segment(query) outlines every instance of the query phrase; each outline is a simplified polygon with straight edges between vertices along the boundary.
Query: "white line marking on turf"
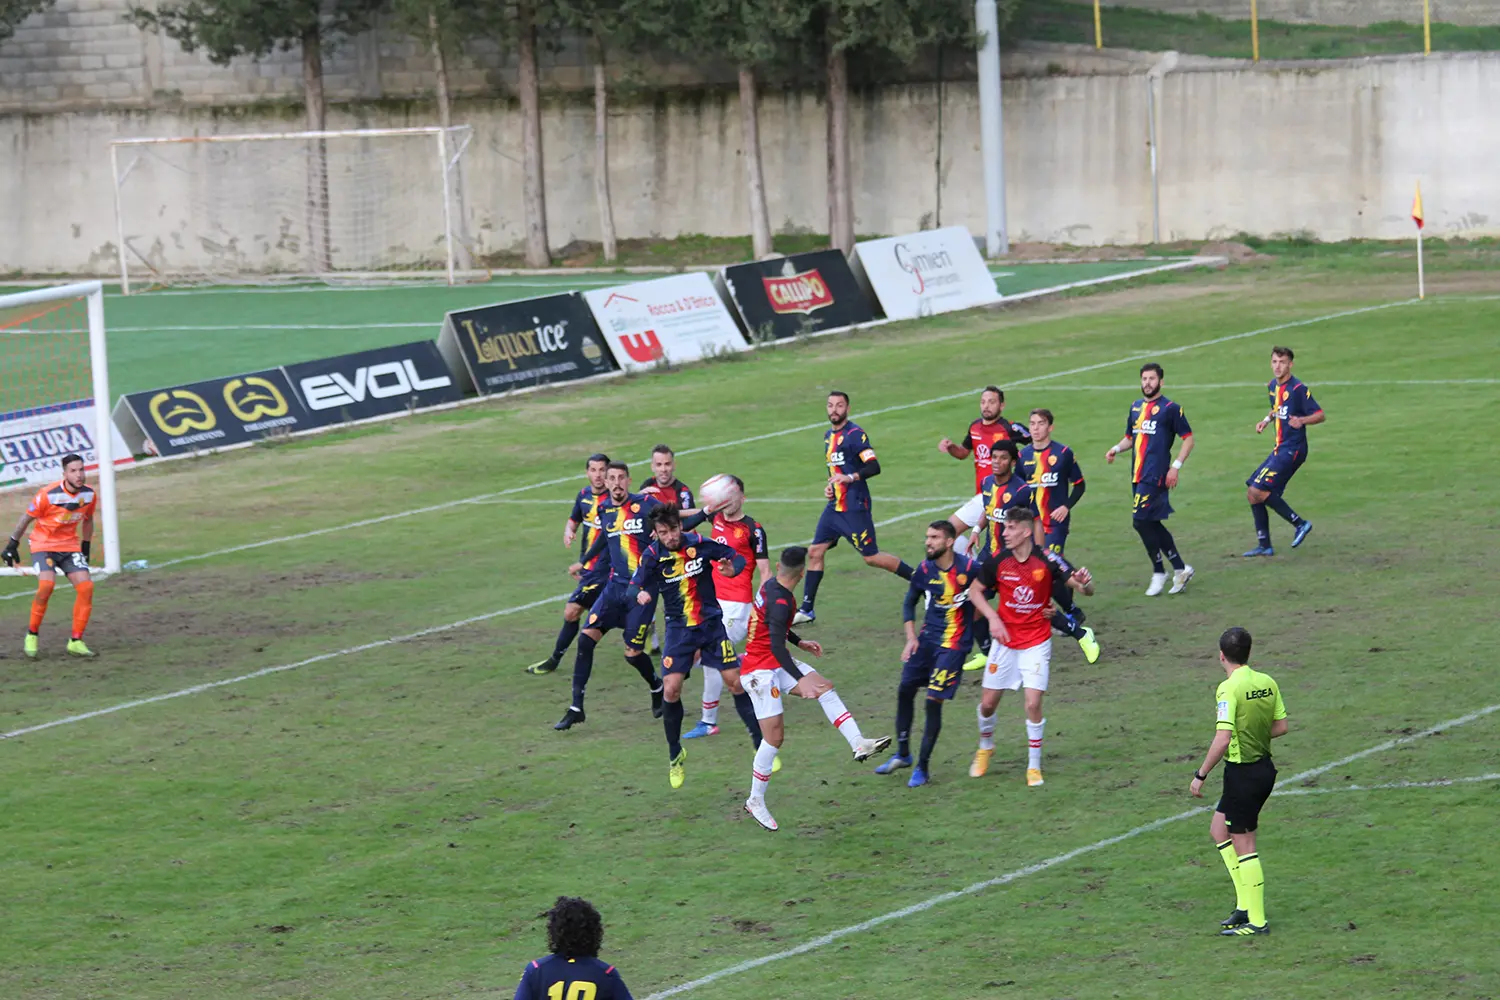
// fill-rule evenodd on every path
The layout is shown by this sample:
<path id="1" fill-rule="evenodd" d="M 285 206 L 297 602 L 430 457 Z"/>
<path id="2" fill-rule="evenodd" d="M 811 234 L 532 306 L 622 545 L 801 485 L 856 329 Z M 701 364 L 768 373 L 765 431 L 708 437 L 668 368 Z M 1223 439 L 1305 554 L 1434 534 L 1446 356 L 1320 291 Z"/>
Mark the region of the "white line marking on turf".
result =
<path id="1" fill-rule="evenodd" d="M 1332 387 L 1445 386 L 1482 385 L 1500 385 L 1500 378 L 1468 378 L 1464 379 L 1402 379 L 1380 380 L 1317 380 L 1315 388 Z M 1265 389 L 1268 382 L 1228 382 L 1224 383 L 1195 383 L 1183 384 L 1173 383 L 1170 387 L 1173 392 L 1185 390 L 1246 389 Z M 1045 388 L 1049 391 L 1137 391 L 1138 385 L 1073 384 L 1069 385 L 1050 385 Z"/>
<path id="2" fill-rule="evenodd" d="M 149 569 L 157 569 L 373 525 L 413 516 L 447 510 L 489 499 L 567 483 L 579 482 L 580 476 L 575 474 L 347 523 L 172 559 L 153 564 Z M 1414 304 L 1422 300 L 1411 299 L 1337 312 L 1201 341 L 1179 347 L 1128 354 L 1112 360 L 1008 382 L 1008 388 L 1038 383 L 1142 360 L 1167 356 L 1272 333 Z M 828 423 L 825 420 L 718 443 L 679 450 L 678 456 L 710 452 L 823 428 Z M 979 389 L 970 390 L 860 412 L 860 418 L 907 410 L 973 396 Z M 640 459 L 638 464 L 646 465 L 647 459 Z"/>
<path id="3" fill-rule="evenodd" d="M 110 326 L 109 333 L 191 332 L 234 332 L 248 330 L 295 331 L 308 330 L 350 330 L 441 327 L 443 320 L 414 322 L 376 322 L 352 324 L 346 323 L 307 323 L 285 324 L 253 323 L 230 325 Z"/>
<path id="4" fill-rule="evenodd" d="M 561 498 L 489 498 L 474 500 L 473 503 L 482 505 L 493 504 L 506 504 L 562 506 L 572 502 L 573 496 Z M 824 505 L 828 502 L 826 497 L 820 495 L 804 497 L 756 497 L 746 498 L 745 503 L 746 508 L 766 504 L 817 504 Z M 959 498 L 951 501 L 946 498 L 930 496 L 920 497 L 894 496 L 880 496 L 879 503 L 930 503 L 934 501 L 952 502 L 960 505 L 966 501 L 967 497 Z"/>
<path id="5" fill-rule="evenodd" d="M 1352 784 L 1329 788 L 1306 788 L 1279 790 L 1273 792 L 1273 797 L 1304 796 L 1352 792 L 1449 787 L 1462 784 L 1488 782 L 1500 780 L 1500 773 L 1491 773 L 1484 775 L 1424 781 L 1403 781 L 1364 785 Z"/>
<path id="6" fill-rule="evenodd" d="M 132 709 L 192 695 L 291 670 L 340 657 L 407 642 L 565 600 L 570 594 L 565 593 L 526 604 L 498 610 L 405 634 L 313 656 L 299 661 L 268 667 L 246 674 L 195 685 L 171 692 L 119 703 L 108 707 L 61 718 L 0 734 L 0 739 L 9 739 Z"/>
<path id="7" fill-rule="evenodd" d="M 1121 834 L 1101 840 L 990 879 L 974 883 L 961 889 L 940 894 L 902 908 L 838 929 L 789 949 L 745 961 L 699 978 L 650 994 L 644 1000 L 662 1000 L 774 962 L 812 952 L 848 936 L 862 933 L 884 924 L 923 912 L 945 903 L 1003 886 L 1182 820 L 1209 813 L 1213 806 L 1200 806 L 1133 828 Z M 1305 771 L 1286 779 L 1287 783 L 1302 781 L 1364 757 L 1467 724 L 1500 710 L 1498 703 L 1467 715 L 1441 723 L 1423 731 L 1391 740 L 1324 765 Z"/>

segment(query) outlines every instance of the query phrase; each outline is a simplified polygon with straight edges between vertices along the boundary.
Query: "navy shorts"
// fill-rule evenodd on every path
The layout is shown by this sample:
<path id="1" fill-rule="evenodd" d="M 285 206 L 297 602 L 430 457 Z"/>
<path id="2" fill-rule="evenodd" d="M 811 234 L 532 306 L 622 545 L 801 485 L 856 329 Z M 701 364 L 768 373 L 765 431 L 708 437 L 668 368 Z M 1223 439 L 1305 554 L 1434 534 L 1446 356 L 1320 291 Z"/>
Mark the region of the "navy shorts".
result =
<path id="1" fill-rule="evenodd" d="M 574 591 L 570 594 L 565 603 L 591 608 L 597 600 L 601 592 L 608 582 L 608 576 L 591 578 L 586 573 L 579 581 Z"/>
<path id="2" fill-rule="evenodd" d="M 1275 496 L 1280 496 L 1296 472 L 1305 461 L 1307 456 L 1307 450 L 1283 447 L 1274 450 L 1246 481 L 1248 487 L 1265 491 Z"/>
<path id="3" fill-rule="evenodd" d="M 627 599 L 625 586 L 611 584 L 605 586 L 592 606 L 584 624 L 585 628 L 606 632 L 616 629 L 623 629 L 625 644 L 639 649 L 644 646 L 655 611 L 656 601 L 644 606 Z"/>
<path id="4" fill-rule="evenodd" d="M 1142 482 L 1134 484 L 1133 499 L 1133 518 L 1138 521 L 1164 521 L 1174 512 L 1169 499 L 1169 489 L 1163 484 L 1158 484 Z"/>
<path id="5" fill-rule="evenodd" d="M 711 618 L 696 626 L 688 626 L 669 623 L 666 630 L 666 641 L 663 647 L 662 673 L 690 673 L 696 656 L 705 668 L 724 669 L 738 666 L 739 661 L 733 646 L 726 634 L 722 618 Z"/>
<path id="6" fill-rule="evenodd" d="M 817 524 L 813 544 L 834 547 L 841 538 L 846 538 L 862 556 L 874 555 L 879 551 L 871 511 L 867 509 L 853 509 L 842 512 L 835 511 L 831 505 L 825 508 Z"/>
<path id="7" fill-rule="evenodd" d="M 66 575 L 78 572 L 91 572 L 86 557 L 80 552 L 31 552 L 32 564 L 39 573 L 52 572 Z"/>
<path id="8" fill-rule="evenodd" d="M 919 640 L 917 647 L 902 666 L 901 687 L 926 687 L 929 698 L 951 700 L 957 691 L 963 672 L 963 665 L 967 655 L 967 649 L 945 649 L 935 644 Z"/>
<path id="9" fill-rule="evenodd" d="M 1059 555 L 1063 555 L 1071 521 L 1071 518 L 1061 523 L 1053 525 L 1049 518 L 1050 529 L 1044 531 L 1044 539 L 1043 543 L 1045 548 Z"/>

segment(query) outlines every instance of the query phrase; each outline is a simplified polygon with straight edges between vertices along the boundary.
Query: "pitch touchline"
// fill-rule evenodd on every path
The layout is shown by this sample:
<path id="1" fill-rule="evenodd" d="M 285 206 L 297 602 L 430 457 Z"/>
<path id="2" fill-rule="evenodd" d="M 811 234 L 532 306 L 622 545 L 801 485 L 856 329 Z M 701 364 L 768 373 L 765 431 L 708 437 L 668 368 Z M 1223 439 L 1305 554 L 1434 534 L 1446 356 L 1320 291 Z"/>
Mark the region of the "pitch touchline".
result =
<path id="1" fill-rule="evenodd" d="M 1317 379 L 1316 384 L 1318 388 L 1331 387 L 1438 386 L 1491 385 L 1500 385 L 1500 378 L 1469 378 L 1465 379 L 1403 379 L 1346 381 Z M 1267 382 L 1233 382 L 1229 383 L 1208 383 L 1172 384 L 1170 388 L 1175 392 L 1181 390 L 1246 389 L 1265 389 Z M 1137 387 L 1132 385 L 1071 384 L 1071 385 L 1046 385 L 1047 391 L 1134 391 Z"/>
<path id="2" fill-rule="evenodd" d="M 7 739 L 191 695 L 291 670 L 340 657 L 407 642 L 497 618 L 564 601 L 570 594 L 565 593 L 521 605 L 494 611 L 401 635 L 317 655 L 294 662 L 265 668 L 233 677 L 191 686 L 167 693 L 126 701 L 100 709 L 65 717 L 0 734 L 0 739 Z M 898 515 L 875 523 L 876 527 L 886 526 L 929 513 L 949 509 L 949 503 Z M 794 544 L 811 545 L 811 539 Z"/>
<path id="3" fill-rule="evenodd" d="M 1364 785 L 1351 784 L 1333 788 L 1309 788 L 1278 790 L 1273 792 L 1273 797 L 1305 796 L 1351 792 L 1449 787 L 1462 784 L 1490 782 L 1500 780 L 1500 773 L 1491 773 L 1484 775 L 1424 781 L 1404 781 Z"/>
<path id="4" fill-rule="evenodd" d="M 446 510 L 484 500 L 577 481 L 577 473 L 570 475 L 334 526 L 224 548 L 155 563 L 149 568 L 157 569 L 373 525 L 412 516 Z M 1206 340 L 1173 348 L 1128 354 L 1112 360 L 1008 382 L 1009 387 L 1026 385 L 1088 372 L 1145 359 L 1168 356 L 1266 334 L 1418 303 L 1417 298 L 1342 311 Z M 678 450 L 678 456 L 710 452 L 827 427 L 826 420 L 714 444 Z M 861 418 L 920 407 L 973 396 L 978 390 L 970 390 L 861 412 Z M 24 595 L 18 593 L 1 597 L 6 600 Z"/>
<path id="5" fill-rule="evenodd" d="M 1208 813 L 1213 806 L 1200 806 L 1139 826 L 1125 832 L 960 889 L 940 894 L 914 904 L 841 928 L 792 948 L 745 961 L 699 978 L 649 995 L 644 1000 L 662 1000 L 774 962 L 815 951 L 848 936 L 862 933 L 888 923 L 926 911 L 942 904 L 1003 886 L 1179 821 Z M 1390 740 L 1327 764 L 1305 771 L 1285 780 L 1290 783 L 1306 780 L 1343 765 L 1383 751 L 1470 723 L 1500 710 L 1498 703 L 1466 715 L 1441 723 L 1421 732 Z"/>

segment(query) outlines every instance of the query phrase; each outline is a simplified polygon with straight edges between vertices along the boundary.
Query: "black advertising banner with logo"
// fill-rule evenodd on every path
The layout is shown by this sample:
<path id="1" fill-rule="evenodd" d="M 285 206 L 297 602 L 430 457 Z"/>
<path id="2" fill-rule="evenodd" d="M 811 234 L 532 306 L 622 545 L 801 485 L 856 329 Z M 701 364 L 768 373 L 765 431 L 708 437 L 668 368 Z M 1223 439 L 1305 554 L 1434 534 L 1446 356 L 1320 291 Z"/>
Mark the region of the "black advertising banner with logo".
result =
<path id="1" fill-rule="evenodd" d="M 738 308 L 752 342 L 769 338 L 781 339 L 845 327 L 875 319 L 872 303 L 862 291 L 844 255 L 835 248 L 731 266 L 722 272 L 726 289 Z"/>
<path id="2" fill-rule="evenodd" d="M 577 293 L 565 293 L 457 311 L 447 314 L 439 346 L 452 371 L 467 371 L 477 392 L 485 396 L 527 387 L 606 374 L 619 370 L 584 298 Z"/>
<path id="3" fill-rule="evenodd" d="M 126 395 L 123 400 L 160 456 L 217 448 L 314 427 L 281 369 L 273 369 Z"/>
<path id="4" fill-rule="evenodd" d="M 298 394 L 313 426 L 320 427 L 458 401 L 461 393 L 433 341 L 421 341 L 398 346 L 374 349 L 331 358 L 283 366 L 286 376 Z"/>

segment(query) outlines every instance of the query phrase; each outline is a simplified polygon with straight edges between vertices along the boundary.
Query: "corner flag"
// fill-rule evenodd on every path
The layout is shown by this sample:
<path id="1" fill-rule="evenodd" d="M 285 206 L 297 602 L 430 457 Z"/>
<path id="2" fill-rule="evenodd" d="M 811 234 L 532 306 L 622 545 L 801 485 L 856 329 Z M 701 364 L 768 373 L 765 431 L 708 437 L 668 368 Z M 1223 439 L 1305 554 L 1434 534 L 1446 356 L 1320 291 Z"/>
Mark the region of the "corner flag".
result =
<path id="1" fill-rule="evenodd" d="M 1425 299 L 1425 276 L 1423 246 L 1423 232 L 1425 224 L 1425 217 L 1419 180 L 1416 185 L 1416 190 L 1411 212 L 1412 217 L 1418 229 L 1417 248 L 1419 299 Z"/>
<path id="2" fill-rule="evenodd" d="M 1411 212 L 1412 217 L 1419 230 L 1424 228 L 1425 220 L 1422 197 L 1420 186 L 1420 182 L 1417 182 L 1415 196 Z"/>

